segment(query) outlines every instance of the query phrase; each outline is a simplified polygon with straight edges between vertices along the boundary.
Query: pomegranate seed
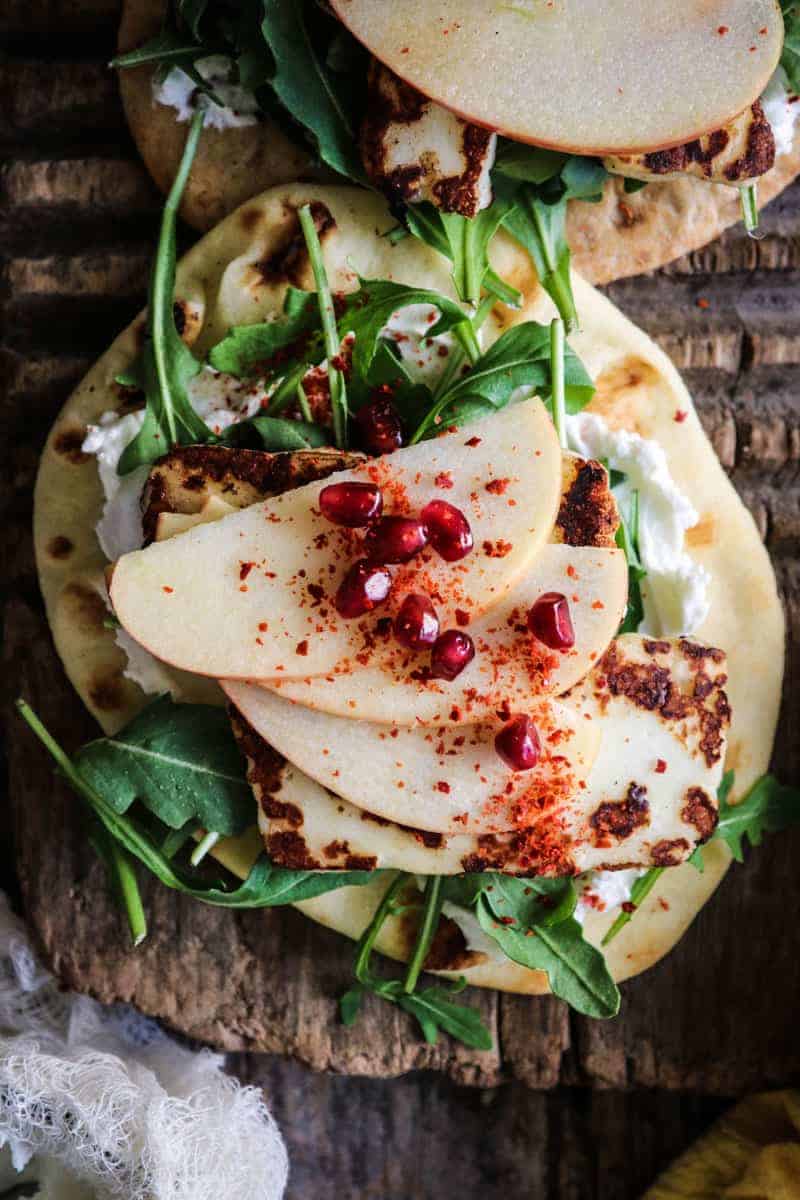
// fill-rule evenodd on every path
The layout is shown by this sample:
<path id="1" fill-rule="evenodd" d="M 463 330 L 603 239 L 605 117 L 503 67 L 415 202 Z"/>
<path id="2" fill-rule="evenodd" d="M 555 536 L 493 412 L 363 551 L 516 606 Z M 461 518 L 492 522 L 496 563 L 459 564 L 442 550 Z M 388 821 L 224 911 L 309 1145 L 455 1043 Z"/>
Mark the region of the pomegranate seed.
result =
<path id="1" fill-rule="evenodd" d="M 380 516 L 383 508 L 383 498 L 380 489 L 372 484 L 355 482 L 346 482 L 327 486 L 322 489 L 319 495 L 320 508 L 324 516 L 333 523 L 353 528 L 365 526 Z"/>
<path id="2" fill-rule="evenodd" d="M 432 677 L 452 681 L 462 672 L 475 656 L 475 648 L 472 639 L 461 630 L 449 629 L 440 635 L 434 643 L 431 654 L 430 673 Z"/>
<path id="3" fill-rule="evenodd" d="M 377 455 L 390 453 L 403 445 L 403 426 L 397 410 L 391 400 L 385 397 L 380 397 L 358 410 L 354 421 L 360 445 L 368 453 Z"/>
<path id="4" fill-rule="evenodd" d="M 363 615 L 384 602 L 388 597 L 391 587 L 391 575 L 385 567 L 371 564 L 364 558 L 354 563 L 341 582 L 335 596 L 335 607 L 341 616 L 348 619 Z"/>
<path id="5" fill-rule="evenodd" d="M 575 635 L 568 602 L 564 595 L 556 592 L 548 592 L 539 597 L 528 613 L 528 628 L 538 640 L 551 649 L 564 651 L 575 645 Z"/>
<path id="6" fill-rule="evenodd" d="M 499 731 L 495 738 L 495 748 L 499 756 L 513 771 L 526 771 L 532 769 L 538 762 L 541 751 L 541 746 L 538 731 L 530 717 L 524 714 L 519 714 L 512 717 L 508 723 Z"/>
<path id="7" fill-rule="evenodd" d="M 408 593 L 404 599 L 394 623 L 395 638 L 402 644 L 412 650 L 420 650 L 432 645 L 436 642 L 439 632 L 439 621 L 430 599 L 425 595 L 417 593 Z"/>
<path id="8" fill-rule="evenodd" d="M 364 547 L 370 561 L 384 563 L 405 563 L 420 552 L 427 543 L 426 529 L 420 520 L 401 516 L 388 516 L 381 519 L 368 530 L 364 540 Z"/>
<path id="9" fill-rule="evenodd" d="M 427 504 L 421 514 L 429 541 L 440 556 L 448 562 L 455 562 L 466 556 L 473 547 L 472 533 L 467 519 L 459 509 L 443 500 L 435 499 Z"/>

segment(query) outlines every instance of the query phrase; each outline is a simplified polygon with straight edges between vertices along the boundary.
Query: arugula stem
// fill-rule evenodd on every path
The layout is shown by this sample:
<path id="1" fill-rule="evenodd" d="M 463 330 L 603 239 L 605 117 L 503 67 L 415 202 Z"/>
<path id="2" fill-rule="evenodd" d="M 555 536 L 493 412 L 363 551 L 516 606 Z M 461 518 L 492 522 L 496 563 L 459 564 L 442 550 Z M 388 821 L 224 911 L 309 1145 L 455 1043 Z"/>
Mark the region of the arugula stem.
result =
<path id="1" fill-rule="evenodd" d="M 133 945 L 138 947 L 147 935 L 147 924 L 138 884 L 131 856 L 119 846 L 112 836 L 107 835 L 108 841 L 107 851 L 109 856 L 110 864 L 129 925 Z"/>
<path id="2" fill-rule="evenodd" d="M 566 449 L 567 443 L 565 420 L 565 380 L 564 371 L 565 337 L 564 322 L 559 316 L 552 320 L 550 327 L 550 342 L 553 419 L 561 447 Z"/>
<path id="3" fill-rule="evenodd" d="M 268 416 L 276 416 L 285 410 L 292 402 L 295 397 L 298 386 L 309 369 L 308 363 L 301 363 L 282 379 L 275 390 L 269 398 L 269 403 L 264 413 Z"/>
<path id="4" fill-rule="evenodd" d="M 393 907 L 395 897 L 408 880 L 408 874 L 400 872 L 396 876 L 384 894 L 369 924 L 362 934 L 358 942 L 354 966 L 354 972 L 359 982 L 366 982 L 369 975 L 369 961 L 375 942 L 382 927 Z"/>
<path id="5" fill-rule="evenodd" d="M 740 199 L 743 222 L 748 236 L 755 237 L 759 224 L 759 212 L 757 190 L 757 182 L 753 181 L 740 189 Z"/>
<path id="6" fill-rule="evenodd" d="M 608 945 L 630 921 L 659 879 L 665 868 L 661 867 L 656 867 L 648 870 L 646 874 L 638 879 L 631 890 L 631 907 L 627 910 L 623 909 L 603 937 L 601 944 L 604 947 Z"/>
<path id="7" fill-rule="evenodd" d="M 476 336 L 497 301 L 493 295 L 486 295 L 472 318 L 454 327 L 453 332 L 460 343 L 453 347 L 446 366 L 433 392 L 434 403 L 424 417 L 408 444 L 415 444 L 423 438 L 441 413 L 447 406 L 448 401 L 447 394 L 467 356 L 466 346 L 477 349 L 477 356 L 469 359 L 472 365 L 480 356 L 480 348 Z"/>
<path id="8" fill-rule="evenodd" d="M 194 849 L 190 857 L 190 861 L 191 865 L 196 866 L 200 864 L 206 855 L 217 843 L 220 839 L 221 835 L 213 831 L 208 831 Z"/>
<path id="9" fill-rule="evenodd" d="M 172 829 L 162 842 L 160 849 L 165 858 L 169 859 L 173 858 L 190 839 L 197 826 L 196 820 L 191 819 L 179 829 Z"/>
<path id="10" fill-rule="evenodd" d="M 175 239 L 178 210 L 196 152 L 203 126 L 205 112 L 202 106 L 193 116 L 178 169 L 166 200 L 162 217 L 148 299 L 148 322 L 151 329 L 165 328 L 167 322 L 172 320 L 173 291 L 167 285 L 170 272 L 174 270 L 173 248 Z M 161 338 L 153 337 L 152 348 L 160 396 L 171 445 L 177 443 L 177 430 L 174 411 L 170 399 L 169 365 L 167 348 Z"/>
<path id="11" fill-rule="evenodd" d="M 296 384 L 296 399 L 302 415 L 307 422 L 312 423 L 313 419 L 307 395 L 303 386 L 302 379 Z"/>
<path id="12" fill-rule="evenodd" d="M 347 402 L 344 376 L 333 364 L 340 351 L 340 343 L 334 306 L 325 268 L 320 243 L 309 203 L 299 209 L 298 215 L 308 251 L 315 282 L 325 345 L 330 392 L 334 438 L 337 448 L 347 448 Z"/>
<path id="13" fill-rule="evenodd" d="M 481 353 L 480 347 L 472 321 L 466 321 L 455 326 L 453 330 L 454 335 L 460 344 L 471 366 L 479 360 Z"/>
<path id="14" fill-rule="evenodd" d="M 422 969 L 438 925 L 442 904 L 442 876 L 431 876 L 427 879 L 424 895 L 425 905 L 413 953 L 408 965 L 403 987 L 404 993 L 409 994 L 414 992 Z"/>

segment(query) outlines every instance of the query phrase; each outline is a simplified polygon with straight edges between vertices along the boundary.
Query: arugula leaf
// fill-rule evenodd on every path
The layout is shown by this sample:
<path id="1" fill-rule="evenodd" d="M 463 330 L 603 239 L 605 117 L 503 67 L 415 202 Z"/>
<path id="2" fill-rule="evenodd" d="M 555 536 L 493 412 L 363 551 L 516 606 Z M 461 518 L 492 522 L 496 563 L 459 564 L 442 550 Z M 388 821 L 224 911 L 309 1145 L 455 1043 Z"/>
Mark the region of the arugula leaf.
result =
<path id="1" fill-rule="evenodd" d="M 358 1015 L 363 997 L 368 992 L 397 1005 L 416 1019 L 427 1042 L 436 1043 L 438 1030 L 442 1029 L 471 1047 L 486 1050 L 492 1047 L 492 1037 L 476 1010 L 454 1002 L 453 997 L 467 985 L 463 978 L 448 987 L 436 985 L 417 991 L 417 980 L 437 925 L 443 894 L 448 881 L 440 877 L 429 877 L 418 934 L 404 980 L 382 978 L 373 974 L 370 967 L 374 944 L 383 925 L 388 917 L 408 910 L 399 897 L 413 877 L 399 872 L 389 886 L 357 945 L 354 967 L 357 983 L 340 998 L 340 1013 L 345 1024 L 352 1024 Z"/>
<path id="2" fill-rule="evenodd" d="M 427 414 L 412 441 L 436 432 L 441 423 L 464 422 L 471 416 L 503 407 L 510 401 L 515 390 L 523 385 L 531 388 L 546 402 L 551 398 L 552 386 L 550 329 L 535 322 L 526 322 L 510 327 L 478 360 L 469 372 L 451 385 Z M 594 392 L 594 385 L 578 358 L 568 346 L 564 358 L 564 385 L 566 410 L 571 413 L 579 411 L 588 403 Z"/>
<path id="3" fill-rule="evenodd" d="M 217 370 L 241 378 L 257 373 L 272 375 L 285 373 L 287 362 L 300 360 L 312 364 L 320 361 L 324 353 L 323 339 L 319 326 L 319 311 L 315 294 L 291 288 L 287 291 L 283 318 L 256 324 L 232 327 L 223 339 L 209 351 L 209 362 Z M 285 355 L 279 353 L 288 350 L 295 352 Z"/>
<path id="4" fill-rule="evenodd" d="M 764 834 L 775 832 L 800 824 L 800 789 L 781 784 L 772 774 L 765 774 L 755 782 L 740 801 L 731 805 L 727 798 L 733 784 L 734 771 L 727 771 L 719 790 L 719 820 L 712 839 L 725 841 L 737 862 L 744 862 L 745 838 L 755 847 L 761 844 Z M 697 866 L 702 860 L 702 847 L 698 847 L 690 861 Z"/>
<path id="5" fill-rule="evenodd" d="M 568 332 L 577 327 L 578 319 L 570 279 L 570 266 L 571 256 L 565 232 L 567 196 L 548 202 L 530 185 L 525 185 L 517 192 L 517 203 L 504 217 L 504 225 L 513 238 L 527 250 L 533 260 L 539 280 L 555 304 Z"/>
<path id="6" fill-rule="evenodd" d="M 500 166 L 500 179 L 494 183 L 497 196 L 508 207 L 503 219 L 504 228 L 531 254 L 541 284 L 552 298 L 569 334 L 577 325 L 578 321 L 570 279 L 570 251 L 565 232 L 567 204 L 570 199 L 595 201 L 601 198 L 607 174 L 600 160 L 568 155 L 557 171 L 555 158 L 541 158 L 542 152 L 526 155 L 521 149 L 510 169 Z M 519 184 L 520 177 L 533 180 Z"/>
<path id="7" fill-rule="evenodd" d="M 75 757 L 75 767 L 90 786 L 102 794 L 117 813 L 124 814 L 137 799 L 171 829 L 178 829 L 193 817 L 205 829 L 224 835 L 238 834 L 253 822 L 253 797 L 244 775 L 243 764 L 224 709 L 205 705 L 175 704 L 169 696 L 160 696 L 115 735 L 94 740 L 82 748 Z"/>
<path id="8" fill-rule="evenodd" d="M 524 966 L 545 971 L 552 992 L 582 1014 L 599 1018 L 610 1018 L 618 1013 L 620 1001 L 619 992 L 609 972 L 603 954 L 584 940 L 582 926 L 572 916 L 552 926 L 541 922 L 527 926 L 523 923 L 505 924 L 511 914 L 499 912 L 493 906 L 492 894 L 485 891 L 479 899 L 476 911 L 481 926 L 498 944 L 508 957 Z"/>
<path id="9" fill-rule="evenodd" d="M 786 73 L 791 90 L 796 93 L 800 93 L 800 2 L 796 0 L 781 0 L 781 8 L 783 16 L 785 32 L 780 64 Z"/>
<path id="10" fill-rule="evenodd" d="M 376 877 L 376 872 L 330 872 L 296 871 L 272 866 L 264 854 L 257 859 L 247 879 L 236 888 L 203 886 L 197 873 L 177 866 L 162 849 L 163 837 L 159 840 L 129 811 L 120 813 L 108 799 L 91 784 L 89 780 L 58 744 L 24 700 L 17 700 L 17 710 L 54 759 L 59 772 L 105 828 L 119 847 L 143 864 L 166 886 L 212 905 L 233 908 L 269 907 L 299 902 L 342 887 L 364 885 Z M 165 826 L 160 821 L 156 823 L 163 833 Z"/>
<path id="11" fill-rule="evenodd" d="M 491 1034 L 484 1024 L 479 1011 L 468 1006 L 455 1003 L 452 998 L 454 990 L 435 985 L 409 995 L 401 994 L 397 996 L 397 1004 L 416 1018 L 428 1043 L 435 1044 L 437 1039 L 437 1030 L 441 1029 L 466 1045 L 479 1050 L 490 1050 L 493 1044 Z"/>
<path id="12" fill-rule="evenodd" d="M 490 266 L 488 255 L 489 244 L 510 206 L 497 196 L 492 204 L 472 218 L 467 218 L 457 213 L 444 213 L 428 202 L 408 206 L 405 215 L 407 225 L 413 234 L 430 245 L 453 263 L 452 276 L 457 293 L 462 301 L 478 304 L 483 286 L 509 306 L 519 308 L 522 298 L 520 292 L 503 281 Z"/>
<path id="13" fill-rule="evenodd" d="M 489 885 L 484 891 L 490 908 L 503 917 L 512 916 L 515 923 L 524 928 L 556 925 L 572 917 L 577 903 L 577 893 L 573 880 L 568 877 L 547 878 L 541 877 L 520 878 L 492 872 Z"/>
<path id="14" fill-rule="evenodd" d="M 499 140 L 493 171 L 512 179 L 537 184 L 546 182 L 560 175 L 570 156 L 565 153 L 516 142 L 504 138 Z"/>
<path id="15" fill-rule="evenodd" d="M 464 322 L 467 316 L 457 303 L 430 289 L 413 287 L 391 281 L 359 278 L 359 291 L 344 296 L 344 310 L 337 321 L 340 337 L 352 332 L 356 339 L 353 352 L 353 372 L 362 378 L 367 379 L 378 348 L 381 333 L 394 312 L 409 305 L 426 304 L 436 308 L 440 314 L 439 320 L 429 329 L 430 336 L 436 336 Z"/>
<path id="16" fill-rule="evenodd" d="M 135 49 L 112 59 L 109 65 L 116 69 L 127 69 L 154 62 L 163 65 L 182 64 L 193 61 L 207 53 L 203 46 L 174 30 L 164 29 L 156 36 Z"/>
<path id="17" fill-rule="evenodd" d="M 264 0 L 261 32 L 274 60 L 275 69 L 270 83 L 276 96 L 289 112 L 305 129 L 315 143 L 322 161 L 339 173 L 358 183 L 367 184 L 357 149 L 356 138 L 357 123 L 355 116 L 349 109 L 344 88 L 315 50 L 306 20 L 303 3 L 293 0 Z M 313 21 L 319 22 L 323 15 L 316 9 Z"/>
<path id="18" fill-rule="evenodd" d="M 230 426 L 222 434 L 220 442 L 225 445 L 274 451 L 290 451 L 303 450 L 330 445 L 330 434 L 320 426 L 306 421 L 269 416 L 260 416 Z"/>
<path id="19" fill-rule="evenodd" d="M 175 282 L 176 232 L 177 213 L 202 131 L 203 111 L 198 111 L 192 120 L 178 171 L 165 204 L 156 254 L 149 287 L 146 344 L 140 357 L 121 381 L 141 387 L 145 394 L 146 404 L 144 423 L 139 433 L 125 449 L 119 461 L 118 472 L 122 476 L 142 465 L 150 464 L 177 444 L 205 443 L 211 435 L 209 429 L 193 409 L 186 387 L 187 382 L 201 370 L 201 364 L 191 353 L 178 335 L 173 314 L 173 295 Z"/>
<path id="20" fill-rule="evenodd" d="M 632 490 L 630 500 L 630 511 L 627 517 L 619 507 L 620 523 L 615 539 L 617 544 L 625 553 L 628 566 L 628 596 L 625 614 L 618 630 L 618 634 L 637 631 L 644 618 L 644 609 L 641 591 L 641 582 L 647 575 L 639 557 L 639 490 Z"/>

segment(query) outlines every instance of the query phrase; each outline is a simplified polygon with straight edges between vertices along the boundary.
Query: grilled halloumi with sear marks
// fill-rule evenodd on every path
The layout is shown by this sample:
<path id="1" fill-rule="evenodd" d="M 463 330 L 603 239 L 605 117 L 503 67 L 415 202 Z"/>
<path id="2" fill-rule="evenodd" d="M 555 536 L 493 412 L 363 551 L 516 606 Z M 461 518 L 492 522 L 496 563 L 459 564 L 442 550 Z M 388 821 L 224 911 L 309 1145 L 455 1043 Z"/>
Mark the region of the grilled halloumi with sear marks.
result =
<path id="1" fill-rule="evenodd" d="M 470 123 L 423 95 L 374 59 L 368 74 L 368 99 L 360 136 L 361 153 L 365 169 L 372 183 L 392 200 L 410 203 L 428 201 L 445 212 L 457 212 L 466 217 L 473 217 L 492 202 L 490 175 L 495 156 L 497 135 L 482 127 Z"/>
<path id="2" fill-rule="evenodd" d="M 363 460 L 363 455 L 330 448 L 284 452 L 272 452 L 217 446 L 198 445 L 176 447 L 152 466 L 142 497 L 143 525 L 145 544 L 164 538 L 164 532 L 158 537 L 159 514 L 199 514 L 211 497 L 217 497 L 233 508 L 240 509 L 270 497 L 325 477 L 335 471 L 354 467 Z M 214 519 L 206 512 L 205 520 Z"/>
<path id="3" fill-rule="evenodd" d="M 608 157 L 603 160 L 607 170 L 612 173 L 646 182 L 674 180 L 690 176 L 711 182 L 739 186 L 764 174 L 773 166 L 775 158 L 775 139 L 770 125 L 765 116 L 761 103 L 757 101 L 728 125 L 685 144 L 667 149 L 637 155 Z"/>

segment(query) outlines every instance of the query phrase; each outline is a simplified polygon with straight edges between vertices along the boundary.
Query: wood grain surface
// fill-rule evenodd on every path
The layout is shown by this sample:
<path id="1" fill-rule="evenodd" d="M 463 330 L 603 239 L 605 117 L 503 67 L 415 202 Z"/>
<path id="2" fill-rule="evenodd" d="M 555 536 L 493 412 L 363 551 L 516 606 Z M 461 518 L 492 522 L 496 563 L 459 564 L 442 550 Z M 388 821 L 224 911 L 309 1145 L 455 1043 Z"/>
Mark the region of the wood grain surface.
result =
<path id="1" fill-rule="evenodd" d="M 82 832 L 78 807 L 10 711 L 10 701 L 22 692 L 69 748 L 93 731 L 63 676 L 51 644 L 36 584 L 30 536 L 30 501 L 37 459 L 49 426 L 74 383 L 142 303 L 159 202 L 130 145 L 107 61 L 116 15 L 112 0 L 5 0 L 0 17 L 9 52 L 0 62 L 0 253 L 2 260 L 0 353 L 4 596 L 4 698 L 7 721 L 10 795 L 15 815 L 19 875 L 27 915 L 44 955 L 66 984 L 107 1000 L 129 1000 L 184 1034 L 236 1051 L 279 1051 L 323 1071 L 392 1077 L 415 1069 L 435 1070 L 455 1081 L 490 1089 L 506 1078 L 539 1089 L 591 1083 L 601 1088 L 691 1089 L 720 1096 L 794 1080 L 800 1071 L 796 1015 L 800 962 L 791 915 L 800 904 L 799 834 L 774 839 L 730 874 L 676 951 L 648 974 L 624 986 L 622 1014 L 613 1023 L 593 1023 L 570 1014 L 559 1002 L 473 993 L 495 1035 L 495 1050 L 481 1055 L 443 1039 L 433 1048 L 420 1042 L 404 1015 L 375 1002 L 349 1031 L 336 1021 L 335 1001 L 350 973 L 351 945 L 289 911 L 238 913 L 209 909 L 144 881 L 151 937 L 134 953 Z M 607 288 L 611 298 L 660 342 L 685 372 L 707 430 L 773 554 L 789 617 L 786 699 L 775 762 L 783 778 L 800 781 L 800 311 L 800 188 L 794 187 L 764 214 L 765 239 L 753 242 L 737 227 L 716 243 L 654 275 Z M 542 1096 L 517 1109 L 505 1098 L 492 1120 L 518 1122 L 525 1108 L 536 1144 L 552 1146 L 554 1103 Z M 290 1108 L 292 1086 L 268 1058 L 237 1059 L 239 1070 L 270 1085 Z M 593 1120 L 623 1129 L 627 1101 L 618 1098 L 601 1119 L 594 1100 L 560 1137 L 578 1139 Z M 388 1158 L 384 1183 L 368 1181 L 352 1195 L 398 1196 Z M 526 1146 L 521 1133 L 504 1142 L 509 1174 Z M 434 1111 L 443 1080 L 430 1085 L 430 1137 L 438 1127 Z M 480 1131 L 482 1101 L 475 1099 L 466 1124 Z M 357 1100 L 366 1119 L 371 1107 L 366 1079 Z M 337 1081 L 331 1080 L 321 1104 L 336 1104 Z M 585 1195 L 567 1182 L 553 1195 Z M 441 1194 L 428 1183 L 413 1195 Z M 681 1101 L 670 1110 L 680 1125 Z M 410 1126 L 407 1153 L 416 1153 Z"/>

